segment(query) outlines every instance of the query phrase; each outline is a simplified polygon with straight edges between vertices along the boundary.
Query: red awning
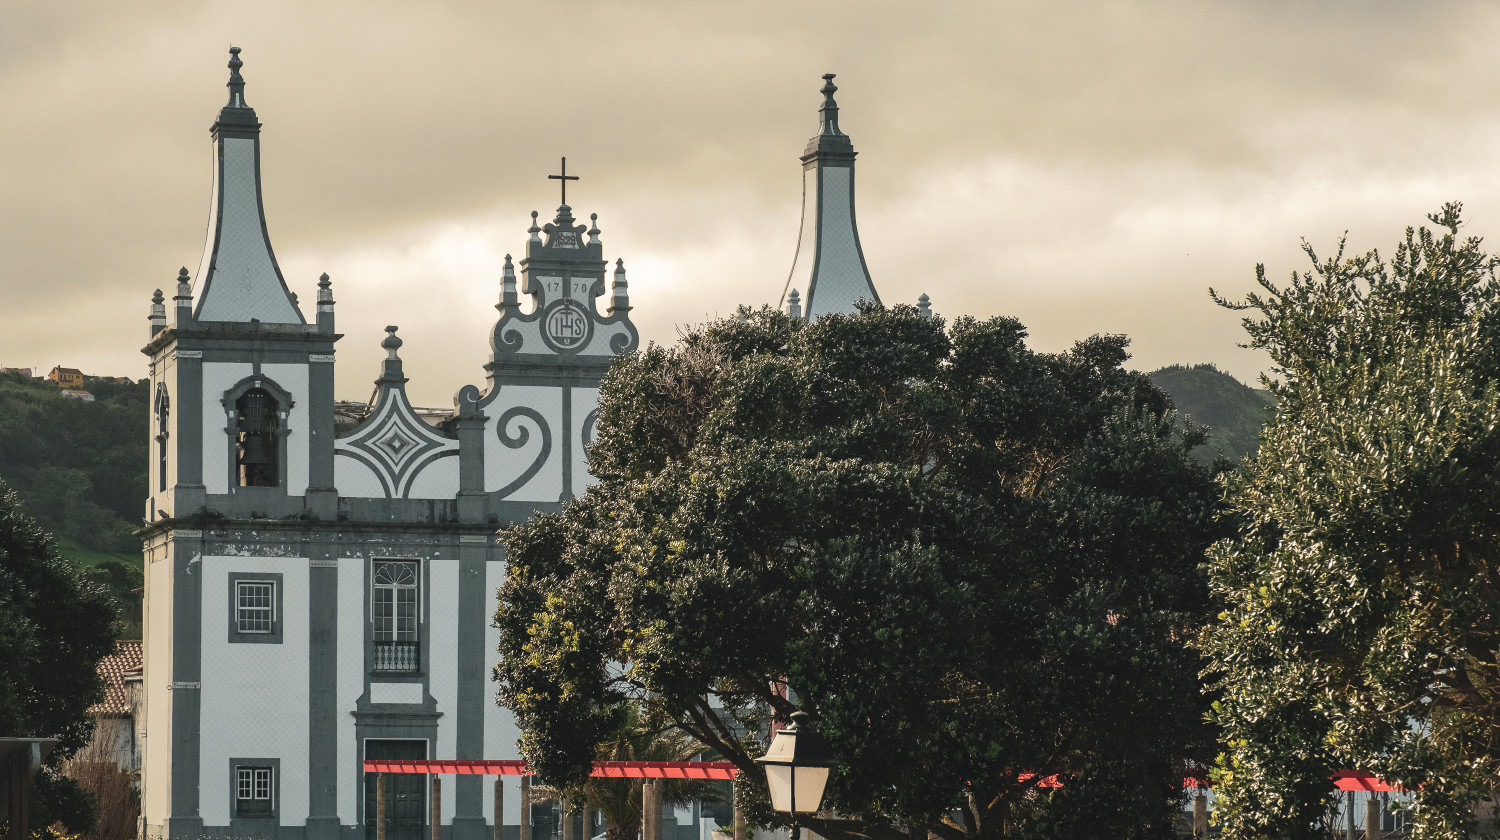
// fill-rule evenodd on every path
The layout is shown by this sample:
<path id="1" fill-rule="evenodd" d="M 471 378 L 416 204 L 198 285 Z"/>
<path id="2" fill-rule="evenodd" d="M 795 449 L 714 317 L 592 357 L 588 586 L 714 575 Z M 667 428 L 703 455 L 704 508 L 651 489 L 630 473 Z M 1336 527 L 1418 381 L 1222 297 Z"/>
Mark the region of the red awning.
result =
<path id="1" fill-rule="evenodd" d="M 591 776 L 597 777 L 618 778 L 715 779 L 732 780 L 739 770 L 730 762 L 682 762 L 605 761 L 595 763 Z M 525 760 L 366 760 L 363 772 L 379 773 L 476 775 L 528 775 Z M 1397 786 L 1392 786 L 1369 774 L 1346 770 L 1336 772 L 1331 776 L 1335 788 L 1342 791 L 1388 792 L 1403 790 Z M 1203 789 L 1211 787 L 1207 779 L 1184 778 L 1184 787 Z M 1062 787 L 1062 782 L 1055 776 L 1050 776 L 1037 783 L 1042 788 Z M 1022 781 L 1029 781 L 1033 774 L 1021 774 Z"/>
<path id="2" fill-rule="evenodd" d="M 1402 792 L 1402 787 L 1390 785 L 1372 775 L 1355 771 L 1336 771 L 1332 776 L 1335 788 L 1342 791 L 1391 792 Z"/>
<path id="3" fill-rule="evenodd" d="M 633 778 L 704 779 L 733 779 L 739 771 L 731 762 L 659 762 L 637 761 L 603 761 L 595 764 L 591 775 L 595 777 Z M 363 767 L 364 772 L 375 773 L 481 775 L 528 775 L 525 760 L 366 760 Z"/>

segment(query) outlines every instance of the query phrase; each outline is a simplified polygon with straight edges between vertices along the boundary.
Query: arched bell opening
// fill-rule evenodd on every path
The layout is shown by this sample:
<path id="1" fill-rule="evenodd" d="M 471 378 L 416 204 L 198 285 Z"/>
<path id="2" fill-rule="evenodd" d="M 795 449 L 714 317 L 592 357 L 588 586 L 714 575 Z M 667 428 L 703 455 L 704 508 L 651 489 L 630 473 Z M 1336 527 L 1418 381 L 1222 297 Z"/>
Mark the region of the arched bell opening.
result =
<path id="1" fill-rule="evenodd" d="M 222 403 L 226 413 L 226 431 L 228 450 L 228 479 L 231 487 L 285 487 L 288 473 L 288 437 L 292 432 L 288 422 L 294 403 L 291 394 L 263 374 L 245 378 L 223 394 Z"/>
<path id="2" fill-rule="evenodd" d="M 278 401 L 266 389 L 254 388 L 247 391 L 236 400 L 236 472 L 238 486 L 253 486 L 274 487 L 280 485 L 279 421 L 280 409 Z"/>

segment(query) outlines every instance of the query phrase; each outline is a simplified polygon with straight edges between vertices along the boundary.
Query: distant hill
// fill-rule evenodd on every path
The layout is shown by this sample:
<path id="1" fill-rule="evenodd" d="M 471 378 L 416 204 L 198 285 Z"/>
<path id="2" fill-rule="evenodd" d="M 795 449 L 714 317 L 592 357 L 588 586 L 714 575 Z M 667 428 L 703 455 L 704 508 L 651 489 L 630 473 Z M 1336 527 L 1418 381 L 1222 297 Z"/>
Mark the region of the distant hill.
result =
<path id="1" fill-rule="evenodd" d="M 1217 455 L 1236 461 L 1258 450 L 1261 429 L 1271 415 L 1274 400 L 1270 392 L 1249 387 L 1211 364 L 1189 365 L 1174 365 L 1148 373 L 1149 380 L 1168 394 L 1180 412 L 1189 417 L 1197 425 L 1209 427 L 1210 441 L 1197 453 L 1206 461 Z"/>
<path id="2" fill-rule="evenodd" d="M 140 525 L 147 484 L 148 384 L 144 381 L 127 383 L 89 377 L 82 386 L 96 398 L 92 403 L 64 395 L 55 385 L 11 372 L 0 373 L 0 479 L 20 496 L 28 513 L 56 538 L 61 553 L 115 593 L 122 609 L 122 638 L 140 638 L 140 594 L 136 590 L 143 586 L 141 545 L 131 532 Z"/>

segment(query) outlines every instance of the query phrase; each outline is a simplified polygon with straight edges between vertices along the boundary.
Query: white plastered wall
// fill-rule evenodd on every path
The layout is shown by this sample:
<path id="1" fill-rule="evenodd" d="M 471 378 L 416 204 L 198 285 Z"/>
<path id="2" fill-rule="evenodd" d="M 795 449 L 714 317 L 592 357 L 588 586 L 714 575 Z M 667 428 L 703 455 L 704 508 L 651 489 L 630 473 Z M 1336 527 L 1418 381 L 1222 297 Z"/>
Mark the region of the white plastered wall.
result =
<path id="1" fill-rule="evenodd" d="M 233 801 L 229 770 L 231 758 L 278 758 L 280 763 L 278 814 L 281 826 L 304 826 L 308 814 L 309 674 L 309 590 L 308 559 L 299 557 L 204 556 L 200 565 L 202 577 L 202 726 L 200 736 L 200 813 L 206 825 L 229 825 Z M 228 643 L 230 600 L 229 575 L 233 572 L 281 574 L 281 644 Z"/>
<path id="2" fill-rule="evenodd" d="M 412 481 L 410 488 L 405 497 L 413 499 L 452 499 L 456 497 L 459 487 L 459 459 L 455 457 L 443 457 L 431 462 L 420 471 Z"/>
<path id="3" fill-rule="evenodd" d="M 351 456 L 338 455 L 337 451 L 334 459 L 335 475 L 335 482 L 341 496 L 349 498 L 384 498 L 386 494 L 376 474 L 369 468 Z"/>
<path id="4" fill-rule="evenodd" d="M 572 405 L 572 450 L 574 457 L 572 468 L 572 486 L 574 494 L 581 495 L 587 487 L 594 483 L 594 479 L 588 472 L 588 465 L 583 442 L 585 425 L 588 415 L 598 407 L 598 388 L 574 388 L 571 395 Z"/>
<path id="5" fill-rule="evenodd" d="M 485 492 L 497 491 L 528 469 L 541 451 L 544 437 L 532 419 L 523 416 L 514 418 L 507 424 L 510 437 L 514 438 L 522 427 L 528 430 L 529 436 L 525 446 L 513 450 L 498 439 L 497 428 L 499 418 L 506 410 L 519 405 L 531 408 L 539 413 L 547 423 L 552 441 L 552 449 L 545 464 L 527 483 L 509 494 L 508 500 L 556 502 L 561 494 L 561 473 L 558 465 L 561 442 L 558 436 L 564 432 L 561 427 L 561 390 L 555 386 L 503 385 L 497 400 L 484 408 L 488 417 L 485 428 Z"/>
<path id="6" fill-rule="evenodd" d="M 174 587 L 170 543 L 165 543 L 147 557 L 144 615 L 144 670 L 143 686 L 146 702 L 146 745 L 143 766 L 142 805 L 147 826 L 160 826 L 170 813 L 172 714 L 171 694 L 168 687 L 172 679 L 172 618 Z"/>

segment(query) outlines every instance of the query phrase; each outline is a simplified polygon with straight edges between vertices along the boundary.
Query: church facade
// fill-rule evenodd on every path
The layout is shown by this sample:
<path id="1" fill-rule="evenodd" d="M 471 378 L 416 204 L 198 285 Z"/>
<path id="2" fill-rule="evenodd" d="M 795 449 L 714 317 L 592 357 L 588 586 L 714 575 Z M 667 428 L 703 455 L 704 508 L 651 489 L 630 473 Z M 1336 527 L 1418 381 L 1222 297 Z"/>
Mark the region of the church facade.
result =
<path id="1" fill-rule="evenodd" d="M 592 439 L 600 382 L 614 356 L 637 348 L 624 265 L 606 263 L 597 226 L 578 223 L 565 201 L 549 224 L 533 218 L 519 266 L 505 258 L 484 388 L 463 386 L 451 414 L 435 426 L 419 417 L 407 398 L 397 328 L 387 326 L 369 414 L 351 429 L 335 427 L 336 326 L 332 282 L 323 275 L 309 313 L 285 284 L 271 247 L 261 197 L 260 122 L 245 99 L 239 49 L 231 49 L 229 97 L 211 129 L 215 167 L 207 243 L 196 272 L 181 269 L 171 301 L 157 290 L 150 314 L 151 467 L 143 542 L 146 563 L 142 831 L 148 837 L 358 838 L 373 835 L 374 783 L 360 768 L 374 758 L 495 759 L 518 757 L 514 720 L 495 703 L 490 674 L 498 639 L 491 622 L 506 563 L 495 529 L 559 507 L 589 484 L 584 449 Z M 785 297 L 795 314 L 848 311 L 858 298 L 875 298 L 853 223 L 853 148 L 839 129 L 829 76 L 818 134 L 802 158 L 808 185 L 798 262 Z M 424 777 L 403 778 L 390 793 L 392 836 L 417 836 L 436 820 L 453 840 L 489 840 L 493 835 L 494 789 L 477 776 L 460 776 L 443 791 L 442 813 L 429 813 Z"/>

